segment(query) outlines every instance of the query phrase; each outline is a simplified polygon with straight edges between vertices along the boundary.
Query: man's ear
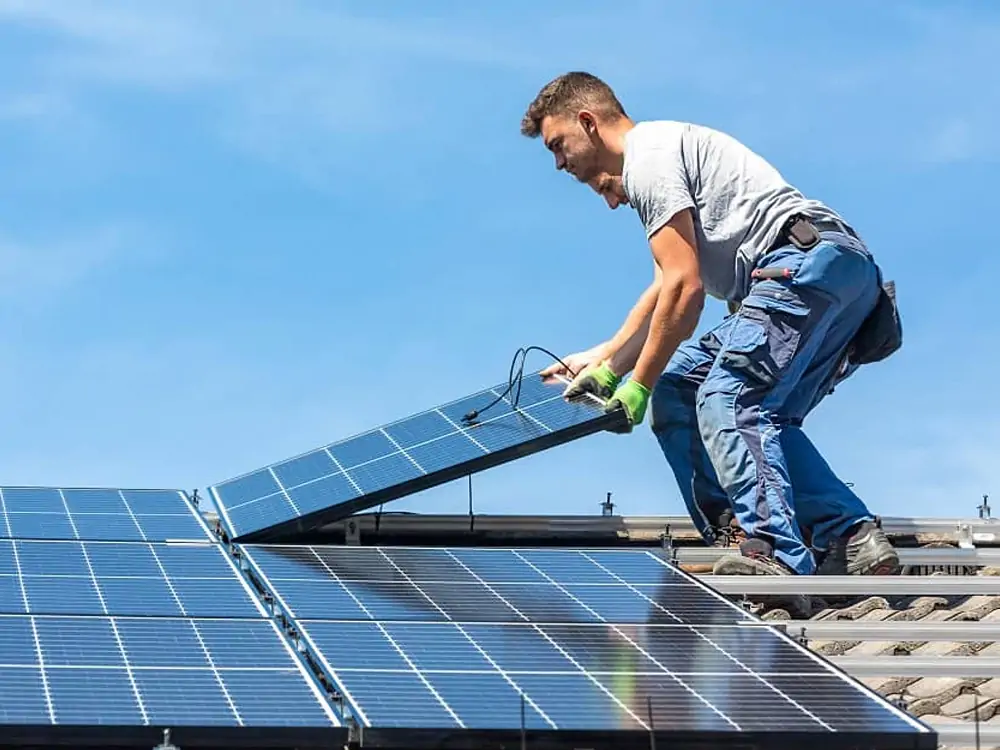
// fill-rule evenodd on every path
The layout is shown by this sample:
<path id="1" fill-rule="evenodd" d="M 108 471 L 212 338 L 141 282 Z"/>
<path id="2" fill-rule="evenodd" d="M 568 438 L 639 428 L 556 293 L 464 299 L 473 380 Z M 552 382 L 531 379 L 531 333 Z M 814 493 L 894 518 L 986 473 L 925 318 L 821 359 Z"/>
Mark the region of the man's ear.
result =
<path id="1" fill-rule="evenodd" d="M 592 136 L 597 132 L 597 117 L 590 111 L 585 109 L 579 111 L 577 117 L 579 123 L 586 134 Z"/>

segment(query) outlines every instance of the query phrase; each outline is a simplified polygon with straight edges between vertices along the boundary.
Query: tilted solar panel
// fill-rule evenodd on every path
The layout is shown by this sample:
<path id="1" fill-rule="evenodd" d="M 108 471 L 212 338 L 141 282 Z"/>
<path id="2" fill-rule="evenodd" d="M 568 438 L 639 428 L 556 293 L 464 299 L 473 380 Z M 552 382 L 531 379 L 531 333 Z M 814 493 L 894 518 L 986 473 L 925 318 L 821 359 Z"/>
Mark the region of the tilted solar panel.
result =
<path id="1" fill-rule="evenodd" d="M 23 538 L 158 541 L 193 539 L 207 540 L 213 538 L 203 518 L 196 512 L 188 495 L 181 490 L 159 490 L 92 488 L 21 487 L 0 487 L 0 507 L 3 517 L 0 527 L 0 538 Z"/>
<path id="2" fill-rule="evenodd" d="M 210 487 L 210 492 L 231 537 L 243 541 L 278 540 L 283 534 L 307 530 L 388 501 L 624 423 L 622 410 L 605 413 L 603 403 L 593 397 L 567 402 L 562 396 L 566 382 L 545 383 L 535 374 L 523 378 L 520 389 L 490 406 L 507 388 L 498 386 Z M 467 413 L 486 408 L 472 423 L 462 421 Z"/>
<path id="3" fill-rule="evenodd" d="M 812 748 L 853 748 L 862 743 L 883 748 L 935 748 L 937 735 L 787 637 L 761 625 L 754 617 L 650 551 L 612 550 L 351 547 L 240 545 L 254 572 L 301 631 L 304 642 L 341 691 L 368 741 L 442 742 L 443 732 L 518 732 L 521 727 L 566 737 L 571 747 L 577 732 L 625 732 L 603 738 L 619 747 L 649 747 L 648 731 L 664 742 L 702 739 L 753 747 L 792 747 L 807 741 Z"/>
<path id="4" fill-rule="evenodd" d="M 279 630 L 254 590 L 184 493 L 160 490 L 76 489 L 37 487 L 0 488 L 3 518 L 0 556 L 0 742 L 49 746 L 55 742 L 77 746 L 154 746 L 168 727 L 179 746 L 338 746 L 347 737 L 330 700 Z"/>

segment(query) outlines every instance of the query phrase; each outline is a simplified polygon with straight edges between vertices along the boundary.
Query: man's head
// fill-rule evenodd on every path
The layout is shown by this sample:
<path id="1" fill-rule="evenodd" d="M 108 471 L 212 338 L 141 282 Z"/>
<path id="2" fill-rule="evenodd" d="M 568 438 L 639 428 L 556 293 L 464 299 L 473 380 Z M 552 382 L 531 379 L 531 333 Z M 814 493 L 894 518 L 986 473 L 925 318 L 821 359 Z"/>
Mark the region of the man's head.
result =
<path id="1" fill-rule="evenodd" d="M 633 125 L 612 89 L 602 80 L 587 72 L 570 72 L 553 79 L 542 88 L 527 109 L 521 123 L 521 134 L 532 138 L 541 137 L 554 156 L 557 169 L 567 171 L 602 195 L 613 209 L 626 201 L 621 185 L 624 143 L 624 135 Z"/>

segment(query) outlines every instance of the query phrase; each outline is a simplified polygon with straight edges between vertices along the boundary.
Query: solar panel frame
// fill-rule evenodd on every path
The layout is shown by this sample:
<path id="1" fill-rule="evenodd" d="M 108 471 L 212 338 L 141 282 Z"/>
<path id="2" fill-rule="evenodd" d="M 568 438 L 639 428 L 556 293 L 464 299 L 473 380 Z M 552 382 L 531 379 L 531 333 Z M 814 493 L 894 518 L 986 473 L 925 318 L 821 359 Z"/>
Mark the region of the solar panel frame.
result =
<path id="1" fill-rule="evenodd" d="M 344 745 L 348 734 L 314 674 L 303 663 L 272 619 L 169 618 L 20 615 L 0 615 L 0 687 L 18 688 L 15 696 L 8 696 L 0 713 L 0 731 L 4 744 L 60 745 L 110 747 L 149 747 L 164 739 L 163 728 L 171 729 L 170 740 L 183 747 L 327 747 Z M 246 655 L 234 647 L 233 638 L 245 648 L 266 646 L 269 663 L 240 664 Z M 213 695 L 217 704 L 224 705 L 217 721 L 198 719 Z M 195 642 L 187 650 L 171 639 L 186 633 Z M 201 702 L 189 706 L 192 691 Z M 3 717 L 15 714 L 12 721 L 4 722 Z"/>
<path id="2" fill-rule="evenodd" d="M 96 487 L 70 487 L 35 485 L 0 485 L 0 539 L 102 540 L 109 541 L 217 541 L 218 537 L 213 532 L 187 492 L 179 489 Z M 183 511 L 176 507 L 153 511 L 156 502 L 169 502 L 172 497 L 180 501 Z M 181 534 L 167 533 L 161 529 L 182 530 Z"/>
<path id="3" fill-rule="evenodd" d="M 645 551 L 685 585 L 677 587 L 696 591 L 734 610 L 733 624 L 714 626 L 766 634 L 816 667 L 809 678 L 822 678 L 826 685 L 850 686 L 852 695 L 868 700 L 862 706 L 877 707 L 914 731 L 910 732 L 872 731 L 854 728 L 831 731 L 829 726 L 823 729 L 775 731 L 769 727 L 739 731 L 715 729 L 679 729 L 654 725 L 637 713 L 629 711 L 635 721 L 632 729 L 607 730 L 600 728 L 581 730 L 560 728 L 539 709 L 534 700 L 549 696 L 544 692 L 531 694 L 510 680 L 510 674 L 523 680 L 523 672 L 502 669 L 491 654 L 466 633 L 469 627 L 490 627 L 488 622 L 472 623 L 446 619 L 434 622 L 356 618 L 342 623 L 335 643 L 340 644 L 356 658 L 366 660 L 365 646 L 370 640 L 351 640 L 349 627 L 357 637 L 359 626 L 376 627 L 405 663 L 403 670 L 389 666 L 354 670 L 361 673 L 392 672 L 415 677 L 453 716 L 457 726 L 377 725 L 368 720 L 363 707 L 346 685 L 344 677 L 348 670 L 336 668 L 330 661 L 316 632 L 323 623 L 336 623 L 333 619 L 305 618 L 295 615 L 282 590 L 282 585 L 271 578 L 260 562 L 261 552 L 274 546 L 240 544 L 240 554 L 248 561 L 250 571 L 264 589 L 270 592 L 278 609 L 295 624 L 312 657 L 342 694 L 348 709 L 362 726 L 365 743 L 383 747 L 439 747 L 445 736 L 449 741 L 470 743 L 477 742 L 514 742 L 523 736 L 544 742 L 546 747 L 581 747 L 602 743 L 625 748 L 649 747 L 651 733 L 657 742 L 669 742 L 671 747 L 731 746 L 763 748 L 787 748 L 798 742 L 807 742 L 817 750 L 869 747 L 930 750 L 937 747 L 937 735 L 931 728 L 907 715 L 882 697 L 780 631 L 772 628 L 745 627 L 763 622 L 743 611 L 702 581 L 669 563 L 650 550 Z M 403 626 L 417 628 L 456 628 L 490 664 L 490 671 L 459 670 L 463 674 L 498 675 L 512 684 L 517 694 L 527 696 L 521 703 L 525 715 L 546 718 L 548 726 L 540 729 L 538 722 L 518 728 L 470 728 L 465 726 L 439 695 L 432 680 L 448 673 L 447 669 L 422 669 L 416 665 L 417 652 L 401 648 L 387 629 Z M 758 673 L 736 661 L 746 671 L 739 676 L 761 680 L 776 694 L 785 697 L 783 691 L 773 683 L 787 683 L 801 673 Z M 447 553 L 464 548 L 376 547 L 334 547 L 326 545 L 303 546 L 319 558 L 319 552 L 340 549 L 346 551 L 372 549 L 393 553 L 409 549 L 442 549 Z M 384 694 L 402 693 L 412 708 L 421 696 L 413 693 L 414 683 L 398 683 L 395 690 L 383 684 Z M 618 704 L 622 703 L 599 679 L 604 673 L 590 673 L 570 657 L 579 675 L 592 681 Z M 606 623 L 656 664 L 656 660 L 627 636 L 628 624 L 620 625 L 613 621 Z M 657 662 L 657 674 L 675 679 L 682 686 L 689 673 L 674 672 Z M 564 552 L 606 554 L 608 549 L 572 549 Z M 552 553 L 552 548 L 523 548 L 517 550 L 541 554 Z M 549 628 L 545 622 L 521 622 L 522 627 Z M 469 658 L 456 652 L 453 644 L 449 644 L 449 659 Z M 682 624 L 672 626 L 696 632 L 697 624 Z M 705 679 L 714 675 L 702 671 L 693 676 Z M 731 660 L 734 654 L 713 645 Z M 786 698 L 806 714 L 813 712 Z M 499 548 L 471 548 L 496 553 Z M 723 713 L 714 708 L 717 715 L 733 724 Z M 561 642 L 543 634 L 556 647 Z M 403 578 L 410 578 L 400 567 L 395 566 Z M 501 623 L 497 627 L 510 627 L 511 623 Z M 332 582 L 341 583 L 334 574 Z M 726 679 L 736 679 L 727 672 Z M 634 585 L 623 579 L 625 586 Z M 817 725 L 824 724 L 821 716 Z"/>
<path id="4" fill-rule="evenodd" d="M 522 398 L 516 408 L 510 407 L 511 395 L 506 396 L 470 426 L 461 424 L 462 414 L 472 409 L 480 409 L 506 390 L 507 384 L 500 384 L 349 437 L 220 482 L 208 488 L 226 532 L 234 542 L 282 541 L 361 511 L 593 434 L 626 425 L 626 415 L 621 408 L 605 412 L 605 402 L 592 395 L 567 403 L 561 394 L 569 380 L 560 376 L 552 383 L 544 383 L 537 372 L 525 375 L 521 383 Z M 521 435 L 530 427 L 533 436 L 488 449 L 489 429 L 501 429 L 513 417 L 522 418 Z M 244 524 L 235 511 L 272 500 L 282 513 L 271 512 L 268 523 Z M 319 460 L 325 468 L 309 467 L 307 480 L 289 487 L 278 475 L 284 470 L 301 479 L 303 464 Z M 228 493 L 250 481 L 260 486 L 239 502 L 229 503 Z M 323 492 L 336 499 L 302 513 L 299 502 L 317 503 L 315 495 Z M 563 424 L 537 416 L 540 410 L 559 406 Z M 384 452 L 355 452 L 359 445 L 381 443 Z M 413 433 L 410 428 L 424 420 L 438 424 Z M 312 486 L 313 497 L 303 492 L 297 503 L 292 497 L 303 487 Z M 399 479 L 386 484 L 382 477 L 393 475 Z M 442 446 L 451 439 L 451 453 Z M 378 472 L 370 472 L 371 465 L 378 465 Z M 448 458 L 463 453 L 459 461 Z M 433 462 L 438 468 L 425 469 Z"/>

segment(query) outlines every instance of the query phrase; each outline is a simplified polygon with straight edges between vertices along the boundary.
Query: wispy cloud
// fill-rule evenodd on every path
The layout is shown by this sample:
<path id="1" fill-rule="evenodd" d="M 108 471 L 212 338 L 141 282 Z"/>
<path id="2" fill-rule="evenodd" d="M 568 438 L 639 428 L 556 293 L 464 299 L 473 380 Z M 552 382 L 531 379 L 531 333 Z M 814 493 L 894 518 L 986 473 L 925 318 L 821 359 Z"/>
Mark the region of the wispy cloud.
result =
<path id="1" fill-rule="evenodd" d="M 73 233 L 62 233 L 58 235 L 27 238 L 0 233 L 0 300 L 4 304 L 27 308 L 43 307 L 56 297 L 117 265 L 138 261 L 145 262 L 155 257 L 157 246 L 151 242 L 148 234 L 135 225 L 127 222 L 121 222 Z"/>
<path id="2" fill-rule="evenodd" d="M 87 101 L 92 109 L 102 93 L 122 91 L 131 96 L 181 97 L 192 106 L 192 121 L 218 133 L 233 145 L 264 159 L 289 166 L 317 179 L 339 163 L 350 165 L 354 158 L 344 146 L 372 141 L 390 132 L 403 137 L 419 122 L 438 116 L 447 102 L 433 101 L 424 89 L 413 87 L 413 66 L 455 63 L 482 68 L 518 69 L 538 63 L 538 57 L 512 33 L 507 35 L 483 21 L 463 23 L 447 19 L 361 17 L 341 12 L 331 6 L 300 3 L 256 3 L 248 13 L 246 4 L 229 2 L 125 5 L 91 2 L 35 2 L 0 0 L 0 23 L 30 31 L 40 50 L 20 60 L 20 83 L 0 101 L 0 109 L 27 111 L 33 103 Z M 346 144 L 333 138 L 353 138 Z"/>
<path id="3" fill-rule="evenodd" d="M 25 56 L 17 88 L 0 103 L 0 112 L 28 113 L 57 105 L 63 115 L 80 114 L 78 91 L 116 89 L 188 97 L 197 105 L 195 117 L 239 149 L 320 182 L 335 168 L 352 164 L 351 148 L 375 142 L 389 133 L 403 142 L 415 126 L 460 110 L 459 104 L 416 84 L 416 67 L 461 64 L 466 73 L 499 69 L 543 79 L 565 67 L 593 67 L 629 91 L 697 89 L 729 106 L 733 125 L 761 136 L 756 143 L 820 140 L 838 148 L 851 144 L 858 159 L 885 158 L 936 162 L 1000 156 L 994 124 L 1000 111 L 1000 96 L 992 76 L 995 50 L 1000 43 L 1000 18 L 987 8 L 939 10 L 905 4 L 886 4 L 868 16 L 872 29 L 837 49 L 817 49 L 809 35 L 762 44 L 747 39 L 739 12 L 722 16 L 703 8 L 646 4 L 625 65 L 616 45 L 607 47 L 607 26 L 598 15 L 539 11 L 502 24 L 486 13 L 357 15 L 330 3 L 230 2 L 116 3 L 0 0 L 0 22 L 27 29 L 48 42 L 43 51 Z M 687 31 L 662 44 L 663 21 Z M 847 9 L 833 12 L 829 22 L 854 24 Z M 928 99 L 944 114 L 938 121 L 926 115 Z M 642 115 L 673 116 L 667 110 Z M 711 38 L 711 55 L 701 52 Z"/>

